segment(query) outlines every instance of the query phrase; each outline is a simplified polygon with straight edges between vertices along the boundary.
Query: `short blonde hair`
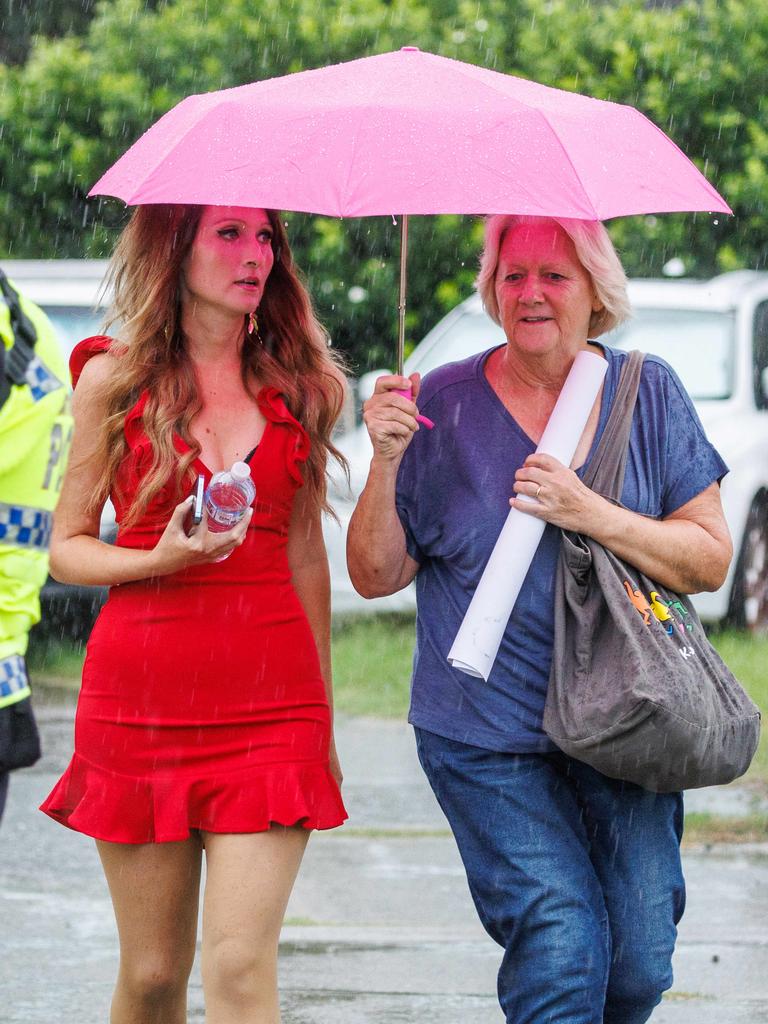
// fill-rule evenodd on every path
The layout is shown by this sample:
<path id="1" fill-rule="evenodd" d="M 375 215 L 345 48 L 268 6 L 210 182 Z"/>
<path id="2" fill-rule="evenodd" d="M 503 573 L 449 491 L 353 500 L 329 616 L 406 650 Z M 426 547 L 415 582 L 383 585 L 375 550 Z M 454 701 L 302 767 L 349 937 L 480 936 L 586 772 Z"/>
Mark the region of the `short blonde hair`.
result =
<path id="1" fill-rule="evenodd" d="M 630 317 L 631 309 L 627 293 L 627 278 L 613 244 L 602 222 L 553 217 L 549 218 L 530 216 L 497 214 L 486 218 L 484 248 L 476 284 L 486 311 L 495 322 L 500 324 L 500 314 L 495 291 L 495 280 L 501 248 L 507 231 L 517 225 L 547 222 L 559 225 L 573 243 L 579 261 L 590 276 L 594 288 L 603 308 L 593 313 L 589 324 L 589 337 L 597 337 L 611 330 Z"/>

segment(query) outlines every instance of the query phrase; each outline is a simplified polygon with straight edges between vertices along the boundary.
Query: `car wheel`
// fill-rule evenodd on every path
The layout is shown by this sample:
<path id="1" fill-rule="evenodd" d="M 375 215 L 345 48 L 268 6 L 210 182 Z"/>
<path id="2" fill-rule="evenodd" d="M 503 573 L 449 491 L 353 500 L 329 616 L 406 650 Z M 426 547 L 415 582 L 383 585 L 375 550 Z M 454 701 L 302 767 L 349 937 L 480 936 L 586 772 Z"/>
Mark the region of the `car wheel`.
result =
<path id="1" fill-rule="evenodd" d="M 732 589 L 728 619 L 731 624 L 754 633 L 768 633 L 768 495 L 764 492 L 755 497 L 752 503 L 746 525 Z"/>

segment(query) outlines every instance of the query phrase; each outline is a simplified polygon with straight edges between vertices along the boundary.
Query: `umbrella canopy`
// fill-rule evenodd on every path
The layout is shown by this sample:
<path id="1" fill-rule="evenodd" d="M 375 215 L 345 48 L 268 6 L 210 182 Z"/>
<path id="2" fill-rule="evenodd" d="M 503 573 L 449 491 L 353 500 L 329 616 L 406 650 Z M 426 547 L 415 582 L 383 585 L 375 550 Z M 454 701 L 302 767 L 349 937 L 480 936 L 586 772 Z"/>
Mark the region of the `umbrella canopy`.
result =
<path id="1" fill-rule="evenodd" d="M 602 220 L 631 214 L 682 211 L 732 211 L 692 163 L 664 133 L 634 108 L 555 89 L 408 47 L 401 50 L 230 89 L 188 97 L 161 118 L 103 176 L 89 194 L 116 196 L 129 204 L 170 203 L 255 206 L 346 217 L 388 214 L 511 213 Z"/>

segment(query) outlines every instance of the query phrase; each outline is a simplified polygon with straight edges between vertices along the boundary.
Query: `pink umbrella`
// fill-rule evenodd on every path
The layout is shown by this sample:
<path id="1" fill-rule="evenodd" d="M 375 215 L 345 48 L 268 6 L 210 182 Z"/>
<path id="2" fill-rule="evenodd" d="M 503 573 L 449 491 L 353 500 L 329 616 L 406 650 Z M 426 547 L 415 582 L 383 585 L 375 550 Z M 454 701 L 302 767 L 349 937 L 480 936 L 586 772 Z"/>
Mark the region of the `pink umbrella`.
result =
<path id="1" fill-rule="evenodd" d="M 601 220 L 630 214 L 681 211 L 732 211 L 694 165 L 660 129 L 633 107 L 585 97 L 407 47 L 401 50 L 216 92 L 188 97 L 158 120 L 99 180 L 89 195 L 114 195 L 129 204 L 168 203 L 257 206 L 345 217 L 372 215 L 516 213 Z M 402 218 L 399 370 L 402 366 L 404 326 L 407 217 Z"/>

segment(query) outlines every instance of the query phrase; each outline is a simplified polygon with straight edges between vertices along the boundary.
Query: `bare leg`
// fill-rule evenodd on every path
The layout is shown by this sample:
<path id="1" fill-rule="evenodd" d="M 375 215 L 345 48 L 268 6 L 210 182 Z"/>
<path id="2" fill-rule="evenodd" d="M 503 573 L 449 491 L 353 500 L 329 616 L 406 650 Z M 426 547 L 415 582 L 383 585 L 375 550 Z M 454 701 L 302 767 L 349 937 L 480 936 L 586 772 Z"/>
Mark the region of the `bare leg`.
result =
<path id="1" fill-rule="evenodd" d="M 208 1024 L 279 1024 L 280 1016 L 277 986 L 277 953 L 280 930 L 288 901 L 309 835 L 305 829 L 275 826 L 268 831 L 254 834 L 234 835 L 203 834 L 207 866 L 203 916 L 202 971 Z"/>
<path id="2" fill-rule="evenodd" d="M 115 912 L 120 942 L 120 967 L 110 1015 L 110 1024 L 185 1024 L 187 983 L 195 955 L 202 847 L 199 838 L 181 842 L 134 845 L 96 841 L 107 879 Z"/>

